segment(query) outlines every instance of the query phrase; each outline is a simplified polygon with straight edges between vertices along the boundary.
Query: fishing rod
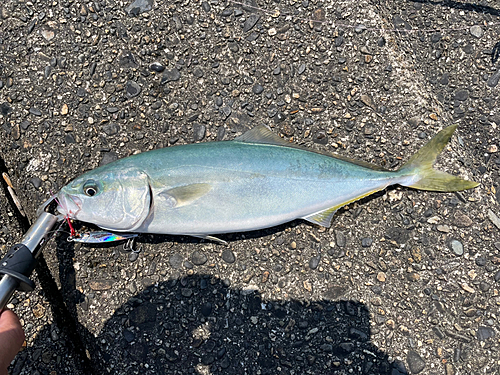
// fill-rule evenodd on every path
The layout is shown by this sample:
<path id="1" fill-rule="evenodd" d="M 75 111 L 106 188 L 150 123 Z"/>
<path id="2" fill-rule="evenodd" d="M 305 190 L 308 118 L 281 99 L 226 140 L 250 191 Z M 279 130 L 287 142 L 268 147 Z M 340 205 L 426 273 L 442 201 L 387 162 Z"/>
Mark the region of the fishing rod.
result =
<path id="1" fill-rule="evenodd" d="M 42 206 L 42 209 L 36 221 L 28 230 L 20 242 L 12 246 L 6 254 L 0 261 L 0 312 L 7 305 L 15 290 L 26 291 L 32 291 L 35 286 L 33 282 L 29 277 L 34 269 L 41 251 L 53 235 L 58 231 L 60 227 L 66 221 L 61 219 L 61 215 L 55 215 L 49 212 L 45 211 L 46 206 Z M 134 240 L 139 234 L 119 234 L 103 231 L 80 233 L 76 233 L 72 226 L 71 221 L 67 217 L 67 222 L 71 230 L 71 234 L 68 238 L 68 242 L 78 242 L 92 244 L 104 243 L 127 240 L 127 243 L 123 245 L 125 250 L 139 253 L 142 249 L 134 249 Z"/>
<path id="2" fill-rule="evenodd" d="M 35 286 L 32 280 L 29 278 L 36 265 L 37 259 L 42 250 L 53 234 L 60 220 L 57 216 L 47 212 L 43 212 L 25 234 L 20 242 L 12 246 L 5 256 L 0 261 L 0 311 L 5 307 L 16 290 L 25 291 L 29 291 L 33 290 Z"/>

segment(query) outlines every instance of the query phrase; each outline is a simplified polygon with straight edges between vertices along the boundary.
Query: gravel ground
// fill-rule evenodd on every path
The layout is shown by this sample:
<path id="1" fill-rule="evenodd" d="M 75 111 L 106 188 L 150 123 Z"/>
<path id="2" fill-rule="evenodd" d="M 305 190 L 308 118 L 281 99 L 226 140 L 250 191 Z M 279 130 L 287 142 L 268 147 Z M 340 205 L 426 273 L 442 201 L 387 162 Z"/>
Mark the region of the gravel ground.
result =
<path id="1" fill-rule="evenodd" d="M 20 316 L 27 334 L 27 345 L 12 364 L 12 374 L 447 374 L 490 374 L 500 373 L 499 309 L 500 253 L 500 152 L 498 96 L 500 73 L 500 4 L 496 1 L 427 1 L 423 0 L 297 1 L 152 1 L 18 1 L 5 1 L 0 7 L 0 156 L 31 221 L 39 204 L 74 177 L 101 164 L 142 151 L 201 141 L 229 140 L 258 125 L 266 124 L 283 137 L 315 150 L 326 150 L 396 169 L 440 129 L 456 122 L 460 128 L 438 161 L 439 168 L 482 183 L 477 189 L 454 194 L 418 191 L 396 187 L 348 206 L 338 212 L 330 230 L 299 221 L 262 231 L 224 236 L 228 247 L 192 238 L 147 235 L 139 237 L 140 252 L 124 252 L 120 246 L 94 247 L 69 244 L 63 232 L 44 251 L 45 261 L 39 266 L 36 292 L 15 295 L 11 306 Z M 0 194 L 0 253 L 21 237 L 24 227 L 3 190 Z"/>

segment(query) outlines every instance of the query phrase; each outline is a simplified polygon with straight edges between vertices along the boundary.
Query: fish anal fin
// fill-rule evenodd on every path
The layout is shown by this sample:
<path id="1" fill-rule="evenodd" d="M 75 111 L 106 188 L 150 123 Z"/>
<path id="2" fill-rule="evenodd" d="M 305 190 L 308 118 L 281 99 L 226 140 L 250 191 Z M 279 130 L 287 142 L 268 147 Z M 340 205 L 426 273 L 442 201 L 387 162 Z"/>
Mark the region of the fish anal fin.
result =
<path id="1" fill-rule="evenodd" d="M 334 206 L 328 208 L 300 218 L 302 219 L 321 226 L 330 228 L 334 215 L 338 209 L 344 206 L 359 200 L 372 194 L 378 191 L 385 189 L 386 185 L 381 187 L 362 194 L 351 199 Z"/>
<path id="2" fill-rule="evenodd" d="M 161 192 L 158 195 L 168 201 L 171 207 L 180 207 L 185 206 L 200 198 L 209 192 L 212 188 L 211 184 L 205 183 L 194 183 L 169 189 Z"/>
<path id="3" fill-rule="evenodd" d="M 322 211 L 317 212 L 307 216 L 301 218 L 312 223 L 315 224 L 325 227 L 330 227 L 335 213 L 341 205 L 331 207 Z"/>

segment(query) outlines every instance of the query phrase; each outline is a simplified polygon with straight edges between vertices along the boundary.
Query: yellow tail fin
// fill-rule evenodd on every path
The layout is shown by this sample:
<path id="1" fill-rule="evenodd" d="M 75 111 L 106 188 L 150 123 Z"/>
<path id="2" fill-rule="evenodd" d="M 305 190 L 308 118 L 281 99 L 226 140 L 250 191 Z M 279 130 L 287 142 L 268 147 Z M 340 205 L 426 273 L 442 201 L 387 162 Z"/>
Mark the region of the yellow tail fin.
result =
<path id="1" fill-rule="evenodd" d="M 411 175 L 415 176 L 411 184 L 404 184 L 402 185 L 422 190 L 441 191 L 445 192 L 466 190 L 480 185 L 473 181 L 465 180 L 447 173 L 433 169 L 432 165 L 450 139 L 458 125 L 451 125 L 440 131 L 430 141 L 408 160 L 408 162 L 400 168 L 399 172 L 403 175 Z"/>

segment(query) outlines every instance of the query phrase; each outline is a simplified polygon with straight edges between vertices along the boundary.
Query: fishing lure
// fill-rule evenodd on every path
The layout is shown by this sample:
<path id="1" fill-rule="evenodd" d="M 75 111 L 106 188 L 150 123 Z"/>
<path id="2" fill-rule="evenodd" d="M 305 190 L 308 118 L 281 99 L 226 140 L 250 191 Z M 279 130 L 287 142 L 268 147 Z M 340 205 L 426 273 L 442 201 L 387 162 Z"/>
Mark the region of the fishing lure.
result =
<path id="1" fill-rule="evenodd" d="M 68 237 L 68 242 L 88 243 L 95 244 L 105 243 L 117 241 L 128 240 L 134 238 L 138 236 L 138 234 L 127 233 L 119 234 L 103 231 L 96 231 L 94 232 L 75 233 Z"/>

